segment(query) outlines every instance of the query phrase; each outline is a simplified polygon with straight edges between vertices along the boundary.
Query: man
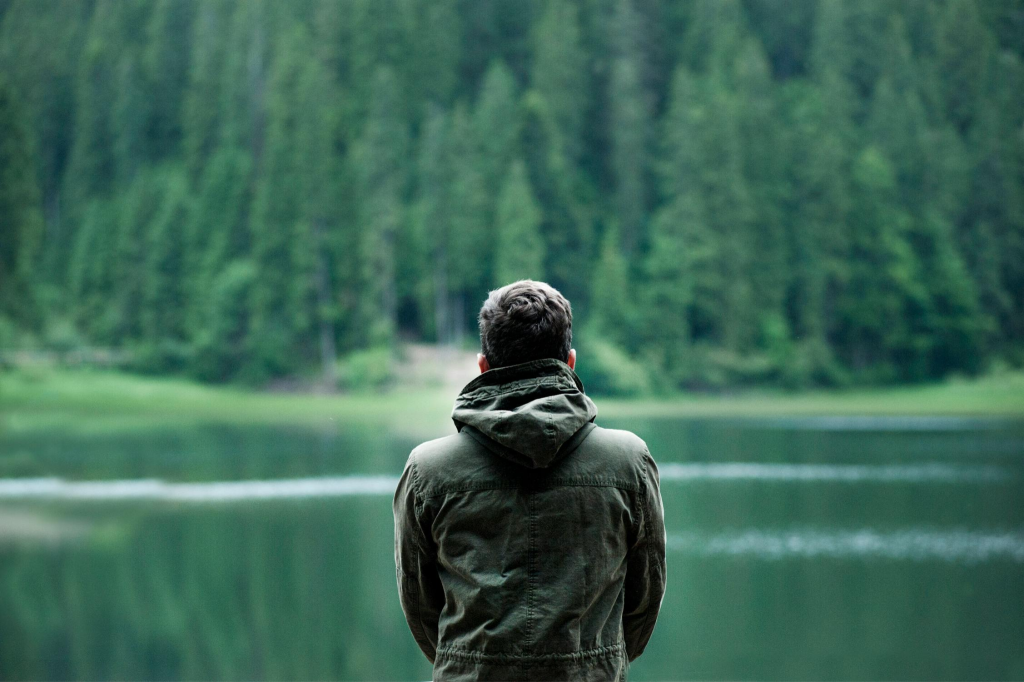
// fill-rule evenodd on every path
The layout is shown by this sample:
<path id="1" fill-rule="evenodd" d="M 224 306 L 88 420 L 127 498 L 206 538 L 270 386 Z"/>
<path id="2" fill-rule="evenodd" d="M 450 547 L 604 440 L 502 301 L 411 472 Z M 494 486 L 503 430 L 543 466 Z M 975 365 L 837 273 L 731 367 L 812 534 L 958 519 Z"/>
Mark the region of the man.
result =
<path id="1" fill-rule="evenodd" d="M 479 315 L 482 351 L 478 358 L 481 373 L 458 394 L 452 416 L 459 433 L 419 445 L 410 455 L 394 498 L 396 562 L 400 601 L 413 636 L 434 667 L 434 680 L 622 680 L 629 663 L 642 653 L 653 631 L 666 585 L 665 534 L 657 468 L 644 442 L 630 432 L 600 428 L 594 422 L 597 410 L 574 371 L 577 353 L 571 347 L 571 310 L 568 301 L 548 284 L 525 279 L 491 292 Z"/>

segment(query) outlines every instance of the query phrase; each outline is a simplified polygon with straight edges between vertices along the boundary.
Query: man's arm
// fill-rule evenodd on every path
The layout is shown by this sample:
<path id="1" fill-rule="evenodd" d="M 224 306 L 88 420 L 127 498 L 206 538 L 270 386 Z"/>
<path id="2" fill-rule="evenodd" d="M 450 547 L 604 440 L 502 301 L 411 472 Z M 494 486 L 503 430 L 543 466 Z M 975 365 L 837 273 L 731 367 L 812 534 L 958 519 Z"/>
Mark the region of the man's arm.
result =
<path id="1" fill-rule="evenodd" d="M 440 613 L 445 604 L 444 591 L 437 572 L 436 553 L 429 524 L 422 521 L 422 510 L 417 488 L 414 453 L 408 461 L 396 491 L 393 506 L 395 525 L 395 555 L 400 602 L 410 629 L 417 643 L 432 664 L 435 658 L 438 638 L 438 624 Z"/>
<path id="2" fill-rule="evenodd" d="M 625 600 L 623 616 L 624 637 L 628 659 L 632 661 L 642 654 L 652 634 L 665 592 L 666 580 L 666 539 L 658 470 L 652 456 L 644 449 L 644 465 L 646 477 L 644 488 L 640 493 L 640 511 L 641 517 L 635 540 L 628 555 L 625 585 Z"/>

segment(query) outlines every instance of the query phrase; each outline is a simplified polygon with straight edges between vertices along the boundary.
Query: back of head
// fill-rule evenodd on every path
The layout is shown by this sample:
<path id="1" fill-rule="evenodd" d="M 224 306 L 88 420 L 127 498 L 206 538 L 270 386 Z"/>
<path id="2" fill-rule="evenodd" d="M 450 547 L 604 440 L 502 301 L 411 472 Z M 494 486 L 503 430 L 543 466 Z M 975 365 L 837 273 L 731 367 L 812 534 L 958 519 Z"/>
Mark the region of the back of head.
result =
<path id="1" fill-rule="evenodd" d="M 530 280 L 521 280 L 490 292 L 479 314 L 479 321 L 482 351 L 492 369 L 540 359 L 551 358 L 567 361 L 572 341 L 572 316 L 570 304 L 558 291 L 546 283 Z"/>

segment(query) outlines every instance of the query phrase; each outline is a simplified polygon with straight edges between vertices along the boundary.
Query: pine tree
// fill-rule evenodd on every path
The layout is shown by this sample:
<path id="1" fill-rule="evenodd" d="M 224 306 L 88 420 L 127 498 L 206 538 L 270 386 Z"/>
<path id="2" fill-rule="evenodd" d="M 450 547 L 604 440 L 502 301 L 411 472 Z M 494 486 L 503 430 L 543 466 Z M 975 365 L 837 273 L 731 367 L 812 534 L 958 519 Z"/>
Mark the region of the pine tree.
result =
<path id="1" fill-rule="evenodd" d="M 592 299 L 590 318 L 592 328 L 604 338 L 623 347 L 629 339 L 629 330 L 632 320 L 629 314 L 632 297 L 629 285 L 628 265 L 621 252 L 621 240 L 614 227 L 608 227 L 602 239 L 600 251 L 591 279 Z"/>
<path id="2" fill-rule="evenodd" d="M 252 369 L 254 378 L 264 374 L 272 376 L 295 369 L 295 346 L 298 330 L 294 327 L 288 292 L 293 278 L 290 232 L 298 220 L 302 198 L 298 164 L 294 151 L 297 113 L 295 89 L 302 69 L 301 45 L 305 44 L 306 34 L 300 27 L 294 27 L 280 45 L 273 61 L 267 86 L 266 104 L 268 116 L 263 156 L 254 195 L 251 225 L 252 242 L 251 255 L 254 265 L 262 275 L 253 284 L 251 344 L 256 364 Z"/>
<path id="3" fill-rule="evenodd" d="M 965 133 L 975 120 L 979 104 L 984 101 L 984 86 L 986 82 L 994 48 L 991 36 L 980 20 L 977 3 L 973 0 L 950 0 L 940 18 L 937 30 L 936 46 L 937 68 L 941 81 L 940 89 L 943 103 L 950 119 L 961 133 Z"/>
<path id="4" fill-rule="evenodd" d="M 681 68 L 675 79 L 670 107 L 663 124 L 665 145 L 662 175 L 663 192 L 668 196 L 684 200 L 686 205 L 698 205 L 723 246 L 718 266 L 723 276 L 720 306 L 714 323 L 716 340 L 734 350 L 746 349 L 756 338 L 758 311 L 754 308 L 748 272 L 750 267 L 754 213 L 749 189 L 744 174 L 744 159 L 736 98 L 712 78 L 695 79 Z"/>
<path id="5" fill-rule="evenodd" d="M 851 207 L 850 172 L 852 152 L 857 139 L 855 88 L 850 81 L 857 67 L 857 57 L 847 25 L 849 21 L 847 4 L 827 0 L 819 6 L 814 26 L 810 60 L 812 80 L 804 87 L 794 87 L 788 105 L 792 144 L 787 160 L 788 172 L 793 191 L 788 218 L 790 227 L 788 244 L 793 260 L 789 299 L 794 312 L 792 325 L 795 337 L 817 345 L 824 345 L 836 329 L 836 291 L 846 276 L 844 270 L 847 251 L 848 220 Z"/>
<path id="6" fill-rule="evenodd" d="M 393 339 L 397 323 L 397 300 L 396 243 L 406 218 L 404 204 L 407 190 L 408 142 L 408 126 L 401 113 L 399 85 L 394 73 L 386 67 L 380 67 L 374 76 L 373 93 L 363 132 L 351 157 L 359 191 L 360 203 L 359 216 L 361 240 L 360 246 L 362 274 L 359 327 L 363 330 L 363 344 L 389 343 Z"/>
<path id="7" fill-rule="evenodd" d="M 738 0 L 699 0 L 694 3 L 683 46 L 685 46 L 685 65 L 694 73 L 714 72 L 724 79 L 731 69 L 732 62 L 743 47 L 744 21 L 743 8 Z"/>
<path id="8" fill-rule="evenodd" d="M 1018 90 L 1024 86 L 1024 66 L 1019 58 L 1007 55 L 991 66 L 978 111 L 964 141 L 971 165 L 967 180 L 967 191 L 959 222 L 959 240 L 963 246 L 965 259 L 978 287 L 983 306 L 995 322 L 993 345 L 1004 345 L 998 339 L 1020 339 L 1024 329 L 1018 312 L 1024 310 L 1024 296 L 1017 285 L 1024 282 L 1024 266 L 1019 262 L 1024 253 L 1024 117 L 1020 110 L 1022 98 Z"/>
<path id="9" fill-rule="evenodd" d="M 380 69 L 386 69 L 404 93 L 406 88 L 418 88 L 419 84 L 413 82 L 412 73 L 414 56 L 410 47 L 415 33 L 417 4 L 396 0 L 353 0 L 348 8 L 348 30 L 344 39 L 349 48 L 347 53 L 348 81 L 351 85 L 357 119 L 362 120 L 372 112 Z M 407 110 L 407 102 L 403 99 L 393 103 L 401 109 L 395 113 L 407 120 L 412 112 Z"/>
<path id="10" fill-rule="evenodd" d="M 220 144 L 248 150 L 256 167 L 261 166 L 266 116 L 264 93 L 266 89 L 269 59 L 269 23 L 266 16 L 266 3 L 262 0 L 239 2 L 234 7 L 225 39 L 226 45 L 219 89 Z M 208 140 L 207 133 L 200 129 L 195 132 Z"/>
<path id="11" fill-rule="evenodd" d="M 412 34 L 416 47 L 416 58 L 408 60 L 412 71 L 411 78 L 416 101 L 446 105 L 450 102 L 459 84 L 459 68 L 461 57 L 462 36 L 461 19 L 456 0 L 439 0 L 435 2 L 418 4 L 413 11 L 417 13 L 416 29 Z"/>
<path id="12" fill-rule="evenodd" d="M 422 296 L 421 309 L 432 311 L 432 322 L 423 326 L 431 328 L 438 343 L 448 344 L 454 336 L 451 291 L 454 287 L 452 265 L 458 258 L 458 245 L 454 243 L 452 234 L 454 202 L 451 193 L 454 183 L 456 160 L 454 156 L 449 120 L 443 111 L 434 106 L 428 113 L 422 133 L 417 165 L 418 193 L 416 208 L 416 220 L 419 233 L 419 240 L 426 262 L 423 268 L 427 274 L 423 293 L 430 296 Z"/>
<path id="13" fill-rule="evenodd" d="M 651 247 L 644 264 L 645 285 L 641 299 L 640 326 L 646 354 L 653 359 L 659 372 L 664 372 L 671 384 L 678 385 L 688 378 L 688 355 L 692 340 L 704 340 L 714 331 L 721 302 L 721 275 L 716 266 L 719 258 L 718 247 L 706 222 L 698 198 L 692 195 L 680 197 L 659 211 L 652 222 Z"/>
<path id="14" fill-rule="evenodd" d="M 168 363 L 172 367 L 183 359 L 181 348 L 185 341 L 186 279 L 183 228 L 186 222 L 190 200 L 186 178 L 180 172 L 161 177 L 162 193 L 160 205 L 146 229 L 144 251 L 145 278 L 142 299 L 142 332 L 146 341 L 157 345 L 158 359 L 164 370 Z"/>
<path id="15" fill-rule="evenodd" d="M 509 166 L 517 152 L 516 145 L 518 134 L 517 104 L 518 98 L 516 85 L 512 74 L 502 62 L 493 62 L 483 79 L 473 115 L 474 134 L 481 151 L 481 169 L 487 191 L 492 198 L 498 195 Z M 493 217 L 493 200 L 489 210 L 489 222 Z"/>
<path id="16" fill-rule="evenodd" d="M 563 154 L 556 123 L 547 102 L 538 92 L 530 90 L 525 93 L 521 103 L 522 119 L 520 142 L 529 179 L 542 215 L 541 233 L 545 242 L 546 261 L 545 268 L 549 281 L 564 294 L 574 300 L 584 300 L 587 282 L 578 276 L 593 261 L 592 234 L 592 217 L 586 200 L 592 194 L 583 177 Z"/>
<path id="17" fill-rule="evenodd" d="M 39 263 L 39 250 L 42 243 L 43 229 L 40 194 L 34 165 L 33 142 L 24 117 L 24 110 L 11 87 L 4 79 L 0 78 L 0 317 L 8 317 L 21 324 L 39 322 L 34 304 L 35 269 Z"/>
<path id="18" fill-rule="evenodd" d="M 579 163 L 583 152 L 585 119 L 588 108 L 591 87 L 587 69 L 587 60 L 582 43 L 577 6 L 567 0 L 555 0 L 546 4 L 544 12 L 537 25 L 534 39 L 535 45 L 531 85 L 545 101 L 557 133 L 553 141 L 571 168 Z"/>
<path id="19" fill-rule="evenodd" d="M 148 121 L 149 105 L 144 78 L 134 54 L 121 59 L 116 70 L 117 88 L 114 109 L 114 176 L 118 184 L 123 187 L 131 183 L 139 169 L 146 166 L 149 146 L 148 133 Z"/>
<path id="20" fill-rule="evenodd" d="M 85 209 L 81 225 L 77 233 L 68 268 L 68 290 L 71 319 L 76 323 L 76 328 L 97 344 L 116 346 L 122 343 L 120 326 L 121 319 L 119 306 L 111 304 L 118 301 L 121 292 L 115 288 L 122 279 L 118 259 L 119 222 L 121 218 L 116 202 L 111 200 L 92 200 Z"/>
<path id="21" fill-rule="evenodd" d="M 638 63 L 630 56 L 618 57 L 613 66 L 610 90 L 612 113 L 612 160 L 614 172 L 616 217 L 621 227 L 624 250 L 628 256 L 641 243 L 644 224 L 646 218 L 649 163 L 648 154 L 650 115 L 639 77 Z"/>
<path id="22" fill-rule="evenodd" d="M 203 323 L 195 344 L 195 354 L 191 372 L 200 379 L 211 381 L 226 381 L 240 377 L 249 361 L 249 337 L 252 287 L 259 274 L 251 262 L 242 259 L 231 261 L 214 279 L 204 306 Z"/>
<path id="23" fill-rule="evenodd" d="M 336 154 L 337 127 L 340 98 L 328 69 L 316 58 L 305 60 L 298 80 L 296 97 L 297 113 L 294 154 L 301 190 L 300 220 L 293 238 L 293 276 L 290 308 L 295 316 L 294 326 L 306 340 L 307 347 L 315 337 L 325 386 L 332 386 L 334 382 L 338 312 L 332 275 L 337 244 L 338 203 L 332 190 L 332 178 L 336 177 L 339 159 Z"/>
<path id="24" fill-rule="evenodd" d="M 230 261 L 248 254 L 250 240 L 246 217 L 251 198 L 252 163 L 247 151 L 226 147 L 216 151 L 200 176 L 198 195 L 194 197 L 194 202 L 183 234 L 185 243 L 184 265 L 187 276 L 187 302 L 186 327 L 190 338 L 197 340 L 208 322 L 206 316 L 213 284 Z"/>
<path id="25" fill-rule="evenodd" d="M 922 177 L 926 163 L 927 121 L 924 109 L 916 87 L 913 58 L 902 20 L 894 16 L 889 25 L 886 49 L 888 55 L 884 69 L 875 87 L 866 128 L 872 140 L 896 165 L 897 177 L 901 190 L 908 199 L 907 203 L 914 211 L 923 208 Z"/>
<path id="26" fill-rule="evenodd" d="M 493 223 L 488 221 L 488 210 L 493 200 L 487 191 L 483 170 L 483 155 L 473 130 L 471 117 L 465 105 L 457 105 L 451 118 L 452 157 L 458 161 L 455 166 L 451 189 L 452 210 L 451 241 L 457 246 L 460 257 L 451 261 L 453 288 L 452 315 L 455 322 L 455 343 L 460 341 L 469 315 L 475 316 L 475 310 L 470 310 L 467 301 L 481 300 L 491 280 L 488 276 L 491 270 L 490 228 Z"/>
<path id="27" fill-rule="evenodd" d="M 111 287 L 113 294 L 111 336 L 123 342 L 137 342 L 144 338 L 143 323 L 148 271 L 146 251 L 148 235 L 152 232 L 151 228 L 164 200 L 168 179 L 166 170 L 148 169 L 139 173 L 117 203 L 117 220 L 111 264 L 114 275 Z"/>
<path id="28" fill-rule="evenodd" d="M 857 53 L 854 35 L 850 30 L 852 5 L 836 0 L 822 0 L 818 7 L 813 28 L 810 61 L 810 71 L 817 87 L 817 93 L 831 116 L 844 123 L 855 120 L 858 111 L 854 78 L 858 70 Z M 853 129 L 844 125 L 848 131 Z"/>
<path id="29" fill-rule="evenodd" d="M 117 48 L 123 44 L 130 18 L 128 4 L 110 0 L 100 0 L 94 8 L 80 59 L 76 85 L 76 112 L 74 124 L 75 136 L 70 150 L 63 191 L 66 219 L 57 224 L 60 232 L 55 235 L 54 255 L 49 258 L 56 282 L 61 282 L 75 237 L 74 230 L 90 197 L 103 195 L 109 192 L 116 177 L 115 150 L 119 147 L 115 142 L 114 105 L 117 100 Z"/>
<path id="30" fill-rule="evenodd" d="M 9 3 L 0 23 L 0 71 L 24 103 L 26 121 L 36 142 L 34 148 L 49 235 L 54 237 L 62 231 L 62 178 L 76 134 L 76 79 L 84 41 L 93 5 L 75 0 L 53 0 L 41 3 L 28 0 Z M 35 273 L 37 280 L 42 281 L 57 273 L 54 258 L 67 253 L 48 243 L 43 250 L 42 272 Z"/>
<path id="31" fill-rule="evenodd" d="M 192 179 L 198 181 L 205 165 L 214 152 L 219 140 L 221 108 L 218 96 L 224 64 L 226 47 L 223 38 L 231 18 L 230 5 L 226 3 L 200 3 L 197 8 L 191 41 L 192 54 L 189 61 L 188 79 L 182 102 L 182 144 L 184 156 Z"/>
<path id="32" fill-rule="evenodd" d="M 182 135 L 182 102 L 189 79 L 192 29 L 195 11 L 200 7 L 196 3 L 177 0 L 156 0 L 149 12 L 143 61 L 151 98 L 148 110 L 151 114 L 148 126 L 151 152 L 154 158 L 160 159 L 177 153 Z"/>
<path id="33" fill-rule="evenodd" d="M 849 279 L 838 303 L 841 318 L 840 335 L 850 366 L 877 380 L 894 380 L 901 368 L 912 368 L 922 361 L 922 350 L 913 331 L 927 306 L 926 293 L 923 288 L 919 262 L 910 243 L 911 217 L 898 205 L 895 173 L 889 161 L 877 149 L 867 148 L 856 158 L 852 177 L 855 202 L 850 221 Z"/>
<path id="34" fill-rule="evenodd" d="M 751 207 L 747 215 L 739 215 L 739 220 L 747 222 L 747 235 L 742 237 L 750 254 L 749 278 L 751 294 L 751 315 L 757 318 L 756 324 L 759 330 L 771 319 L 782 317 L 788 282 L 787 267 L 789 260 L 784 212 L 791 190 L 785 177 L 787 143 L 781 123 L 782 114 L 773 90 L 769 64 L 759 44 L 748 39 L 732 65 L 735 91 L 736 131 L 740 141 L 738 153 L 741 158 L 743 181 Z M 741 190 L 736 196 L 738 202 L 745 199 Z"/>
<path id="35" fill-rule="evenodd" d="M 951 224 L 936 211 L 931 209 L 915 226 L 912 236 L 921 264 L 921 281 L 928 300 L 925 319 L 918 343 L 927 350 L 918 378 L 936 378 L 955 370 L 972 372 L 981 369 L 984 352 L 984 338 L 987 331 L 986 322 L 979 305 L 977 289 L 956 247 Z"/>
<path id="36" fill-rule="evenodd" d="M 822 0 L 818 7 L 813 33 L 811 56 L 812 73 L 826 89 L 826 97 L 841 100 L 844 107 L 849 107 L 847 113 L 859 121 L 863 119 L 870 96 L 888 55 L 886 51 L 886 28 L 894 11 L 894 6 L 887 3 L 849 3 L 838 0 Z"/>
<path id="37" fill-rule="evenodd" d="M 517 159 L 511 165 L 498 200 L 496 223 L 495 264 L 495 286 L 501 286 L 525 278 L 540 280 L 544 278 L 544 246 L 539 230 L 542 217 L 531 190 L 524 163 Z"/>
<path id="38" fill-rule="evenodd" d="M 819 0 L 793 0 L 782 5 L 772 0 L 748 0 L 744 5 L 748 14 L 750 30 L 757 36 L 771 64 L 772 71 L 778 78 L 784 80 L 805 75 L 809 56 L 814 15 L 818 7 Z"/>
<path id="39" fill-rule="evenodd" d="M 649 132 L 652 121 L 652 99 L 645 82 L 645 34 L 643 20 L 632 0 L 618 0 L 615 11 L 615 25 L 614 56 L 610 65 L 610 78 L 608 86 L 611 164 L 611 177 L 614 184 L 615 214 L 623 242 L 624 254 L 631 259 L 633 251 L 643 244 L 644 238 L 643 232 L 647 216 L 649 176 L 651 169 Z"/>

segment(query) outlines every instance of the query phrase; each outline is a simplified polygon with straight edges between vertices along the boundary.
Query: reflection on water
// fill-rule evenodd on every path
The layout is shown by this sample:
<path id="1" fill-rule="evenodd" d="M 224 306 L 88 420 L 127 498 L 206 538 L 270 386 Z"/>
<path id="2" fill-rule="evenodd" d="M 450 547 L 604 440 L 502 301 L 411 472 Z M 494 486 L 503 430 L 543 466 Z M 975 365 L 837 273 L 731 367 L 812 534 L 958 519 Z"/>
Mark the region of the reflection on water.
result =
<path id="1" fill-rule="evenodd" d="M 142 500 L 174 502 L 233 502 L 261 500 L 337 497 L 356 495 L 393 495 L 398 482 L 398 476 L 349 476 L 296 479 L 231 481 L 192 483 L 171 483 L 154 479 L 74 482 L 56 478 L 37 478 L 0 480 L 0 499 L 51 499 L 109 501 Z"/>
<path id="2" fill-rule="evenodd" d="M 993 559 L 1006 559 L 1024 563 L 1024 533 L 983 533 L 978 531 L 917 529 L 881 533 L 867 529 L 852 531 L 803 530 L 771 531 L 750 530 L 712 535 L 696 533 L 678 533 L 667 536 L 669 550 L 704 556 L 724 555 L 731 556 L 749 556 L 766 559 L 830 557 L 839 558 L 859 557 L 922 561 L 935 559 L 955 562 L 976 563 Z"/>
<path id="3" fill-rule="evenodd" d="M 876 415 L 845 415 L 841 416 L 819 416 L 775 417 L 763 419 L 743 419 L 746 424 L 760 428 L 774 428 L 790 430 L 897 432 L 911 432 L 922 431 L 929 432 L 952 431 L 967 432 L 975 430 L 1003 428 L 1007 426 L 1007 420 L 999 417 L 964 417 L 900 415 L 896 416 Z"/>
<path id="4" fill-rule="evenodd" d="M 119 434 L 60 432 L 4 436 L 0 443 L 0 677 L 44 679 L 427 679 L 430 670 L 408 635 L 395 595 L 390 495 L 413 441 L 371 429 L 316 430 L 224 427 L 133 431 Z M 631 428 L 645 438 L 661 465 L 669 539 L 669 588 L 660 622 L 646 654 L 631 670 L 631 679 L 1019 679 L 1024 673 L 1024 432 L 1020 425 L 990 420 L 842 420 L 637 420 L 609 425 Z"/>
<path id="5" fill-rule="evenodd" d="M 354 495 L 393 495 L 398 482 L 398 476 L 356 476 L 291 479 L 222 481 L 191 483 L 176 483 L 153 479 L 134 479 L 110 481 L 70 481 L 58 478 L 24 478 L 0 479 L 0 499 L 31 499 L 112 501 L 141 500 L 176 502 L 235 502 L 261 500 L 339 497 Z M 932 463 L 913 465 L 843 465 L 728 463 L 689 463 L 663 462 L 660 467 L 662 483 L 701 481 L 753 479 L 766 481 L 925 482 L 969 483 L 1011 481 L 1014 470 L 1005 467 Z"/>
<path id="6" fill-rule="evenodd" d="M 1009 481 L 1013 475 L 1012 469 L 997 466 L 955 465 L 939 463 L 878 465 L 780 464 L 765 464 L 746 462 L 720 463 L 683 463 L 667 462 L 660 466 L 662 481 L 718 480 L 732 480 L 749 479 L 765 481 L 797 482 L 802 481 L 889 482 L 944 482 L 957 483 Z"/>

